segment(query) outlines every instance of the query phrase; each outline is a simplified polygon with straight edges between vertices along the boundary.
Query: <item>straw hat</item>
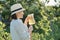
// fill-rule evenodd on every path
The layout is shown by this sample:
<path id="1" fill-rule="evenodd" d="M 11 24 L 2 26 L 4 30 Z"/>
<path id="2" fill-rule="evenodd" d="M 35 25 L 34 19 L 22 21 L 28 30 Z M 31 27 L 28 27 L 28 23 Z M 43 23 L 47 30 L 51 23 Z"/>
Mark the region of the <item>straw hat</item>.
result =
<path id="1" fill-rule="evenodd" d="M 24 11 L 25 10 L 22 6 L 22 5 L 18 3 L 11 6 L 11 15 L 16 14 L 18 12 Z"/>

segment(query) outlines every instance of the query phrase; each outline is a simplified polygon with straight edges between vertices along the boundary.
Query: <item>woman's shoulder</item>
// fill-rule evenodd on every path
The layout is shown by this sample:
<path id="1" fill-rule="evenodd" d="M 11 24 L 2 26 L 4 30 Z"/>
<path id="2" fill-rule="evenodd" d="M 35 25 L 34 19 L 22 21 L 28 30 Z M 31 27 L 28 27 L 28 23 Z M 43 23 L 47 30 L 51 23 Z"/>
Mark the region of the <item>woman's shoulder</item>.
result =
<path id="1" fill-rule="evenodd" d="M 18 19 L 14 20 L 14 18 L 11 22 L 11 24 L 18 24 L 22 23 L 22 21 Z"/>

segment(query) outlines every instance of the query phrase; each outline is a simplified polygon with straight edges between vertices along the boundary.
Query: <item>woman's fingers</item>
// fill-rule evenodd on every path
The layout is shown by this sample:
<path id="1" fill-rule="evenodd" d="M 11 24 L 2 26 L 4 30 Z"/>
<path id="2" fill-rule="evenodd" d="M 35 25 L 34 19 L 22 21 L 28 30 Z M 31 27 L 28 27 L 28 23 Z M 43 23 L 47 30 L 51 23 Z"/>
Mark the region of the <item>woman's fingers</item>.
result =
<path id="1" fill-rule="evenodd" d="M 24 22 L 24 24 L 28 25 L 26 24 L 29 22 L 30 16 L 27 16 Z"/>

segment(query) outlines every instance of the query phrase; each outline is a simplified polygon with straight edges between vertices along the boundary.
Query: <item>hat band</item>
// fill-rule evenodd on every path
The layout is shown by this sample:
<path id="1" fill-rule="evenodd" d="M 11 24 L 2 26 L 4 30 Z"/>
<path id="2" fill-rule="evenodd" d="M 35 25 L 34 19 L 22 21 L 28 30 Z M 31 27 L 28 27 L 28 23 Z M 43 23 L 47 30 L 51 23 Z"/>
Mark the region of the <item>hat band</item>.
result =
<path id="1" fill-rule="evenodd" d="M 12 13 L 16 11 L 23 9 L 21 8 L 17 9 L 13 11 L 10 12 Z"/>

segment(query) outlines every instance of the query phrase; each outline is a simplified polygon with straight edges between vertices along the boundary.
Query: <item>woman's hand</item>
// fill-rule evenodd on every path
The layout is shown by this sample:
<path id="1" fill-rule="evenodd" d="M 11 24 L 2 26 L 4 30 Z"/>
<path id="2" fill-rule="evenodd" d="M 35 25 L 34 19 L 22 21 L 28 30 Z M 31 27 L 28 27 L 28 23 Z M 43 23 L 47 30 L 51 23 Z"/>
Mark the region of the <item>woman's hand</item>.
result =
<path id="1" fill-rule="evenodd" d="M 24 22 L 24 24 L 28 25 L 26 24 L 29 22 L 30 16 L 27 16 Z"/>

